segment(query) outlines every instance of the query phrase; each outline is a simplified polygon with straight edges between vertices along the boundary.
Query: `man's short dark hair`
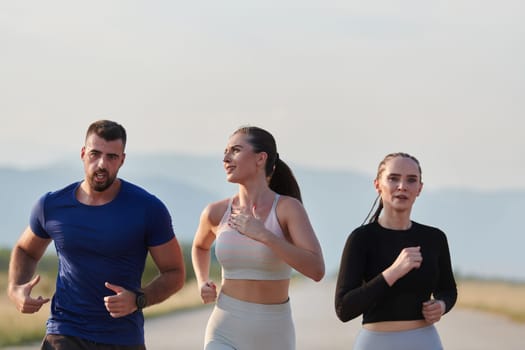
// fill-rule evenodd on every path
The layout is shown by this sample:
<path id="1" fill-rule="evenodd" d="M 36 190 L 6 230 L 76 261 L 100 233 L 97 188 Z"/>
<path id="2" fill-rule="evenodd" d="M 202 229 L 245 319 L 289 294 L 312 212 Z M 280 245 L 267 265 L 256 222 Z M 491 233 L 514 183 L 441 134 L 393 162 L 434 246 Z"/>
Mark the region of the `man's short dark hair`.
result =
<path id="1" fill-rule="evenodd" d="M 122 140 L 123 146 L 126 146 L 127 137 L 126 132 L 123 126 L 113 121 L 107 120 L 99 120 L 92 123 L 89 127 L 86 134 L 86 139 L 93 133 L 107 141 Z"/>

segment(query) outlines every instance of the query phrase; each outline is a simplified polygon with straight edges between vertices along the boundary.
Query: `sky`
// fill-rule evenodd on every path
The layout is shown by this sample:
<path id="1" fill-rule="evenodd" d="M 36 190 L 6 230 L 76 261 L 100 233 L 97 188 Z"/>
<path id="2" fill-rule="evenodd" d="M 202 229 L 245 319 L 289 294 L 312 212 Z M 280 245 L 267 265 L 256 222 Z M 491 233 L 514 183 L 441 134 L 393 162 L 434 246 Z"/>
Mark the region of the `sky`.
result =
<path id="1" fill-rule="evenodd" d="M 287 162 L 320 169 L 351 170 L 374 176 L 378 164 L 386 153 L 401 151 L 415 155 L 421 162 L 426 188 L 463 187 L 487 191 L 525 189 L 523 178 L 525 170 L 525 38 L 524 3 L 520 0 L 417 0 L 337 1 L 315 0 L 148 1 L 126 0 L 116 1 L 24 0 L 0 2 L 0 148 L 0 166 L 37 167 L 79 152 L 89 123 L 98 119 L 113 119 L 123 124 L 128 132 L 127 153 L 175 153 L 221 156 L 229 135 L 240 125 L 256 125 L 268 129 L 276 138 L 280 157 Z"/>

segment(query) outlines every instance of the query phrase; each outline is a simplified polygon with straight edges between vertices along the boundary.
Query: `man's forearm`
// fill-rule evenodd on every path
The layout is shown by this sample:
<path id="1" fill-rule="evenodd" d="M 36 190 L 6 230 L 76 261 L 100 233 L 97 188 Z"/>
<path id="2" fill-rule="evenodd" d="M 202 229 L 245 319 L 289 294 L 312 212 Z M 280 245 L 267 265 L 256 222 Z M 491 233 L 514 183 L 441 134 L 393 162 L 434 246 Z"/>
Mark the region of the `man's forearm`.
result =
<path id="1" fill-rule="evenodd" d="M 9 286 L 20 285 L 26 283 L 31 280 L 36 270 L 37 265 L 39 261 L 29 256 L 24 250 L 18 246 L 15 246 L 12 251 L 10 259 L 9 267 L 8 282 Z"/>
<path id="2" fill-rule="evenodd" d="M 184 270 L 180 269 L 173 269 L 161 273 L 145 286 L 143 290 L 147 300 L 147 306 L 149 306 L 160 303 L 178 291 L 183 287 L 185 279 L 185 275 Z"/>

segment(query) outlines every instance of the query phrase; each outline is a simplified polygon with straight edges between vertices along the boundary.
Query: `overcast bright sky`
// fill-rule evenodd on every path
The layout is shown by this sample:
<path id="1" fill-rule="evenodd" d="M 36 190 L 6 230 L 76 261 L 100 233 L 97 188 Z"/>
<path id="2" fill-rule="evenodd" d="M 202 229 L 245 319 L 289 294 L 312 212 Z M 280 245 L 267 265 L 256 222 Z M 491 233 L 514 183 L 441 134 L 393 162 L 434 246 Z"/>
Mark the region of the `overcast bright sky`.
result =
<path id="1" fill-rule="evenodd" d="M 286 161 L 318 168 L 358 170 L 373 177 L 378 163 L 387 152 L 409 151 L 421 160 L 426 187 L 461 186 L 484 189 L 524 188 L 525 156 L 525 15 L 523 0 L 434 0 L 328 1 L 324 0 L 147 1 L 126 0 L 114 1 L 29 0 L 0 3 L 0 118 L 0 165 L 34 166 L 80 151 L 87 126 L 96 119 L 107 118 L 123 123 L 129 133 L 128 153 L 171 152 L 194 154 L 216 154 L 219 160 L 229 135 L 240 125 L 251 124 L 267 128 L 277 139 L 280 156 Z"/>

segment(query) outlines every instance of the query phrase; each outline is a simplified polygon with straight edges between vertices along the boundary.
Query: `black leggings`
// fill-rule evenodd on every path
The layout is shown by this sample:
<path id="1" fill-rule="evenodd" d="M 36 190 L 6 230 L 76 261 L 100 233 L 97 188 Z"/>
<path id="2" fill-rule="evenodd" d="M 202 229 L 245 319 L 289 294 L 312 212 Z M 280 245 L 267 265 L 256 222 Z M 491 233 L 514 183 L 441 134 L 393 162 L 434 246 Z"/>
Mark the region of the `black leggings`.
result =
<path id="1" fill-rule="evenodd" d="M 146 349 L 145 345 L 136 345 L 128 346 L 109 344 L 104 344 L 95 342 L 72 336 L 49 334 L 44 338 L 41 346 L 41 350 L 144 350 Z"/>

